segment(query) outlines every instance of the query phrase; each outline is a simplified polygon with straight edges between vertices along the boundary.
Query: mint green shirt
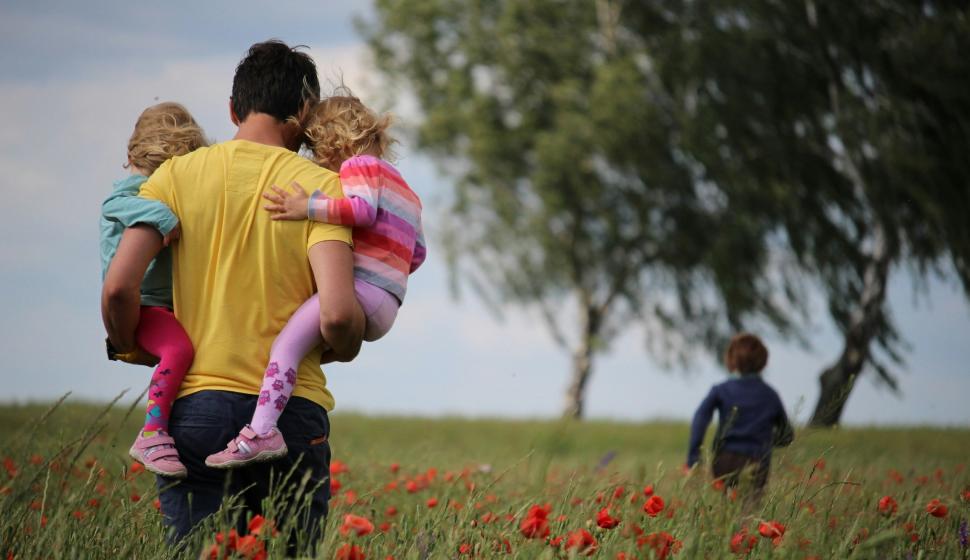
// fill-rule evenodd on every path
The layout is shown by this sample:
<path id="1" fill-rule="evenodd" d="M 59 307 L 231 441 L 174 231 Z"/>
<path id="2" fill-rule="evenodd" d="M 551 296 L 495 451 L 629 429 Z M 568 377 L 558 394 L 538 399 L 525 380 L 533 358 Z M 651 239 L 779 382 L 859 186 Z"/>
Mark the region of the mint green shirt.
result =
<path id="1" fill-rule="evenodd" d="M 148 178 L 142 175 L 131 175 L 126 178 L 115 182 L 113 191 L 102 204 L 102 214 L 100 222 L 100 248 L 103 280 L 110 264 L 115 255 L 122 235 L 125 229 L 137 224 L 144 224 L 152 226 L 165 236 L 178 224 L 178 219 L 164 203 L 137 197 L 140 187 Z M 172 310 L 172 261 L 170 248 L 163 248 L 149 266 L 141 284 L 141 305 L 166 307 Z"/>

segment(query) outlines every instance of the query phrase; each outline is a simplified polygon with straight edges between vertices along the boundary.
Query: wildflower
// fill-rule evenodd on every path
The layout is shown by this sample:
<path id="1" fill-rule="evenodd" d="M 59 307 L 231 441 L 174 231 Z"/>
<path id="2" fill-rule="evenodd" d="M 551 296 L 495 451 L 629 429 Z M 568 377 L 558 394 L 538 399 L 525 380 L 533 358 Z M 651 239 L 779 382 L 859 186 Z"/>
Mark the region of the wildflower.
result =
<path id="1" fill-rule="evenodd" d="M 81 510 L 73 510 L 72 515 L 75 519 L 79 520 L 83 520 L 85 516 L 85 512 Z"/>
<path id="2" fill-rule="evenodd" d="M 564 538 L 563 536 L 557 536 L 549 540 L 549 545 L 553 547 L 557 548 L 561 545 Z"/>
<path id="3" fill-rule="evenodd" d="M 603 508 L 597 513 L 596 522 L 598 526 L 604 529 L 612 529 L 619 525 L 620 520 L 611 516 L 610 517 L 609 508 Z"/>
<path id="4" fill-rule="evenodd" d="M 712 483 L 712 488 L 717 491 L 723 491 L 725 488 L 726 484 L 724 480 L 725 479 L 719 478 L 715 479 Z"/>
<path id="5" fill-rule="evenodd" d="M 395 516 L 398 512 L 398 510 L 395 506 L 391 505 L 386 508 L 385 513 L 386 516 L 391 517 Z"/>
<path id="6" fill-rule="evenodd" d="M 132 493 L 130 496 L 130 500 L 133 502 L 138 502 L 142 499 L 140 495 L 136 493 Z"/>
<path id="7" fill-rule="evenodd" d="M 939 499 L 933 499 L 927 504 L 926 509 L 927 513 L 933 516 L 938 518 L 942 518 L 946 517 L 948 513 L 948 509 L 946 505 L 942 503 Z"/>
<path id="8" fill-rule="evenodd" d="M 41 465 L 44 461 L 43 457 L 37 454 L 32 454 L 29 460 L 29 462 L 33 465 L 37 466 Z M 93 461 L 93 459 L 88 459 L 88 461 Z"/>
<path id="9" fill-rule="evenodd" d="M 392 526 L 389 522 L 385 521 L 378 526 L 378 529 L 382 532 L 386 533 L 390 531 L 392 527 Z"/>
<path id="10" fill-rule="evenodd" d="M 98 508 L 100 505 L 100 500 L 96 498 L 92 498 L 87 501 L 87 505 L 92 508 Z"/>
<path id="11" fill-rule="evenodd" d="M 238 538 L 235 551 L 239 557 L 249 560 L 264 560 L 266 557 L 265 543 L 253 535 L 248 535 Z"/>
<path id="12" fill-rule="evenodd" d="M 395 462 L 390 465 L 390 469 L 391 473 L 396 473 L 400 470 L 400 466 L 399 464 Z"/>
<path id="13" fill-rule="evenodd" d="M 520 532 L 527 538 L 544 538 L 548 537 L 550 530 L 548 522 L 548 517 L 551 511 L 551 506 L 547 504 L 543 506 L 532 505 L 520 525 Z"/>
<path id="14" fill-rule="evenodd" d="M 434 497 L 430 497 L 426 502 L 426 506 L 429 508 L 433 508 L 437 506 L 438 504 L 438 499 Z"/>
<path id="15" fill-rule="evenodd" d="M 261 515 L 256 514 L 249 522 L 247 527 L 249 534 L 266 536 L 262 534 L 264 528 L 268 527 L 271 536 L 276 536 L 280 532 L 275 528 L 275 523 L 271 520 L 267 520 Z"/>
<path id="16" fill-rule="evenodd" d="M 331 476 L 330 479 L 330 494 L 331 498 L 335 496 L 339 491 L 342 486 L 339 480 L 335 477 Z"/>
<path id="17" fill-rule="evenodd" d="M 335 560 L 365 560 L 366 557 L 362 549 L 359 546 L 346 543 L 336 550 Z"/>
<path id="18" fill-rule="evenodd" d="M 653 495 L 654 493 L 654 486 L 652 484 L 646 485 L 643 490 L 643 492 L 644 496 L 649 497 Z"/>
<path id="19" fill-rule="evenodd" d="M 330 464 L 329 471 L 331 476 L 348 472 L 350 471 L 344 462 L 337 460 L 332 460 Z"/>
<path id="20" fill-rule="evenodd" d="M 643 510 L 649 517 L 656 517 L 664 508 L 664 501 L 660 496 L 653 495 L 644 503 Z"/>
<path id="21" fill-rule="evenodd" d="M 470 554 L 472 550 L 472 548 L 470 544 L 466 543 L 463 543 L 459 545 L 458 550 L 459 555 L 463 555 Z"/>
<path id="22" fill-rule="evenodd" d="M 614 489 L 613 496 L 614 499 L 620 499 L 625 493 L 625 489 L 623 486 L 619 486 Z"/>
<path id="23" fill-rule="evenodd" d="M 757 543 L 757 537 L 753 535 L 749 535 L 746 528 L 734 534 L 730 542 L 730 549 L 732 553 L 748 555 Z"/>
<path id="24" fill-rule="evenodd" d="M 657 560 L 665 560 L 669 554 L 678 552 L 682 546 L 682 542 L 666 532 L 662 532 L 653 533 L 637 539 L 638 546 L 645 544 L 653 550 L 654 556 Z"/>
<path id="25" fill-rule="evenodd" d="M 18 469 L 13 459 L 9 457 L 5 457 L 3 460 L 3 466 L 6 471 L 9 478 L 13 478 L 18 474 Z"/>
<path id="26" fill-rule="evenodd" d="M 132 475 L 137 475 L 145 471 L 144 466 L 140 462 L 134 461 L 136 462 L 132 462 L 129 468 L 129 473 Z"/>
<path id="27" fill-rule="evenodd" d="M 161 511 L 161 504 L 160 499 L 157 498 L 153 500 L 153 506 L 156 511 Z"/>
<path id="28" fill-rule="evenodd" d="M 408 480 L 405 485 L 405 488 L 408 493 L 414 493 L 418 491 L 419 487 L 418 483 L 413 480 Z"/>
<path id="29" fill-rule="evenodd" d="M 896 513 L 898 506 L 897 502 L 890 496 L 886 495 L 879 500 L 878 505 L 878 509 L 884 516 L 889 517 Z"/>
<path id="30" fill-rule="evenodd" d="M 776 521 L 772 521 L 764 522 L 764 521 L 759 524 L 758 530 L 762 537 L 772 539 L 774 545 L 778 545 L 785 532 L 786 528 L 784 525 Z"/>
<path id="31" fill-rule="evenodd" d="M 598 549 L 598 543 L 594 537 L 585 529 L 578 529 L 567 536 L 565 548 L 568 550 L 575 549 L 579 553 L 589 556 L 595 553 Z"/>
<path id="32" fill-rule="evenodd" d="M 351 532 L 352 532 L 358 536 L 363 536 L 371 533 L 374 529 L 374 524 L 364 517 L 351 514 L 344 515 L 343 523 L 339 530 L 342 535 L 346 535 Z"/>

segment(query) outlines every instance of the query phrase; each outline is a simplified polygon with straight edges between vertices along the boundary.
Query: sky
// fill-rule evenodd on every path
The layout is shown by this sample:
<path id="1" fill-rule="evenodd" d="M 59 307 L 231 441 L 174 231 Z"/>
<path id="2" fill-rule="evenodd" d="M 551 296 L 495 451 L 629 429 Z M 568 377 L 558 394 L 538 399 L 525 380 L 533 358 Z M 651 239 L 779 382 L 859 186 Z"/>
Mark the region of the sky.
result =
<path id="1" fill-rule="evenodd" d="M 99 209 L 114 180 L 124 177 L 125 146 L 139 112 L 160 100 L 183 102 L 216 142 L 234 135 L 227 108 L 234 67 L 251 44 L 271 37 L 309 46 L 323 81 L 342 80 L 367 102 L 377 104 L 395 98 L 398 110 L 407 106 L 408 92 L 384 90 L 352 21 L 370 14 L 368 2 L 235 1 L 140 3 L 6 0 L 0 4 L 0 178 L 4 199 L 0 209 L 0 347 L 5 363 L 0 402 L 50 401 L 70 391 L 73 398 L 106 402 L 128 388 L 127 403 L 147 385 L 150 370 L 105 360 L 100 312 Z M 413 150 L 404 127 L 397 166 L 426 204 L 424 222 L 428 232 L 429 260 L 410 280 L 407 299 L 389 336 L 365 347 L 355 362 L 327 367 L 329 385 L 337 400 L 337 410 L 394 415 L 553 418 L 561 411 L 569 366 L 568 356 L 554 344 L 535 314 L 510 309 L 501 320 L 466 289 L 459 300 L 450 295 L 448 270 L 436 245 L 436 223 L 444 213 L 451 186 L 449 178 L 438 174 L 434 163 Z M 898 397 L 864 377 L 851 396 L 843 420 L 850 425 L 924 424 L 970 426 L 970 308 L 952 274 L 931 280 L 919 290 L 907 270 L 896 269 L 889 290 L 890 306 L 908 346 Z M 596 363 L 587 398 L 588 417 L 637 422 L 655 419 L 687 420 L 710 386 L 726 375 L 712 359 L 699 355 L 689 367 L 665 372 L 645 351 L 644 334 L 631 326 Z M 790 413 L 799 423 L 808 419 L 818 393 L 817 374 L 837 357 L 842 345 L 822 306 L 815 302 L 808 348 L 765 335 L 772 355 L 764 378 L 778 390 Z M 401 120 L 406 128 L 416 115 L 404 108 Z"/>

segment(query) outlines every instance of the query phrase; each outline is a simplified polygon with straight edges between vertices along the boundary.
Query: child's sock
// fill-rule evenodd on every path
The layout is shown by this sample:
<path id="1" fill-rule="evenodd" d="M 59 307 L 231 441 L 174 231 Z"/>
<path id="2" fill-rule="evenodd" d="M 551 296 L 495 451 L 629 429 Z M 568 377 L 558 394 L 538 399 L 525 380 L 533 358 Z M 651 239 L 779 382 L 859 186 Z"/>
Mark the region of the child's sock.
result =
<path id="1" fill-rule="evenodd" d="M 269 362 L 257 401 L 257 405 L 250 426 L 259 435 L 264 435 L 276 426 L 279 417 L 283 411 L 294 389 L 300 362 L 307 353 L 321 342 L 319 297 L 315 294 L 295 312 L 274 342 L 271 349 Z"/>
<path id="2" fill-rule="evenodd" d="M 184 330 L 169 310 L 159 307 L 142 307 L 136 338 L 137 342 L 147 351 L 159 357 L 160 361 L 151 378 L 144 426 L 141 433 L 142 437 L 152 437 L 162 431 L 167 431 L 170 412 L 179 390 L 181 383 L 193 360 L 194 354 L 191 342 Z"/>

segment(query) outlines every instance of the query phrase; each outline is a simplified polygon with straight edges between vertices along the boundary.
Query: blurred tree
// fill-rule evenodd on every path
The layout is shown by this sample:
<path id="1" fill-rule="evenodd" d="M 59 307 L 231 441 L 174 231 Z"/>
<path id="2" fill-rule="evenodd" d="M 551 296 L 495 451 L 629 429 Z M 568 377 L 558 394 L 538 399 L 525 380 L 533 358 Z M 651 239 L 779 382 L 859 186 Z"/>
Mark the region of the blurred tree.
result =
<path id="1" fill-rule="evenodd" d="M 519 305 L 538 307 L 557 342 L 571 350 L 574 365 L 565 414 L 579 416 L 594 357 L 621 330 L 635 322 L 646 327 L 650 348 L 665 358 L 701 346 L 715 351 L 731 331 L 753 323 L 791 336 L 804 312 L 800 274 L 825 293 L 831 316 L 846 338 L 841 357 L 821 374 L 822 389 L 812 424 L 836 424 L 856 379 L 867 365 L 895 389 L 891 365 L 900 363 L 900 341 L 886 305 L 886 288 L 892 268 L 907 265 L 922 279 L 950 262 L 970 295 L 970 130 L 970 99 L 965 94 L 970 68 L 970 33 L 965 2 L 889 0 L 862 3 L 717 0 L 695 2 L 669 0 L 572 2 L 548 0 L 436 1 L 377 1 L 377 21 L 362 26 L 380 69 L 412 90 L 423 113 L 417 144 L 437 158 L 458 181 L 445 240 L 453 271 L 470 280 L 494 306 Z M 562 309 L 577 313 L 576 330 L 570 338 Z"/>
<path id="2" fill-rule="evenodd" d="M 594 359 L 621 330 L 645 326 L 649 348 L 666 360 L 682 357 L 695 347 L 720 348 L 725 337 L 747 321 L 762 320 L 782 332 L 790 332 L 788 316 L 780 311 L 798 305 L 778 294 L 793 294 L 783 267 L 767 267 L 770 220 L 737 215 L 711 186 L 697 179 L 698 167 L 680 147 L 681 100 L 672 98 L 658 77 L 650 50 L 665 42 L 676 27 L 664 22 L 656 35 L 635 34 L 624 24 L 619 4 L 606 1 L 519 0 L 482 2 L 405 0 L 376 2 L 377 21 L 361 25 L 381 70 L 414 93 L 422 113 L 417 145 L 435 156 L 457 181 L 443 240 L 453 272 L 470 282 L 493 307 L 522 306 L 538 309 L 555 341 L 571 353 L 573 366 L 563 414 L 579 417 Z"/>
<path id="3" fill-rule="evenodd" d="M 894 391 L 898 386 L 890 367 L 901 362 L 900 340 L 885 300 L 891 270 L 907 264 L 920 279 L 950 263 L 970 295 L 970 159 L 970 99 L 965 94 L 970 68 L 970 24 L 966 2 L 898 1 L 852 3 L 828 2 L 743 2 L 725 0 L 691 4 L 682 17 L 685 29 L 678 50 L 694 108 L 690 119 L 700 126 L 686 150 L 701 161 L 708 179 L 736 197 L 740 186 L 750 181 L 754 200 L 735 205 L 773 214 L 803 269 L 815 277 L 826 294 L 832 318 L 845 337 L 841 356 L 820 375 L 821 393 L 810 423 L 825 426 L 837 423 L 858 375 L 868 366 Z"/>

